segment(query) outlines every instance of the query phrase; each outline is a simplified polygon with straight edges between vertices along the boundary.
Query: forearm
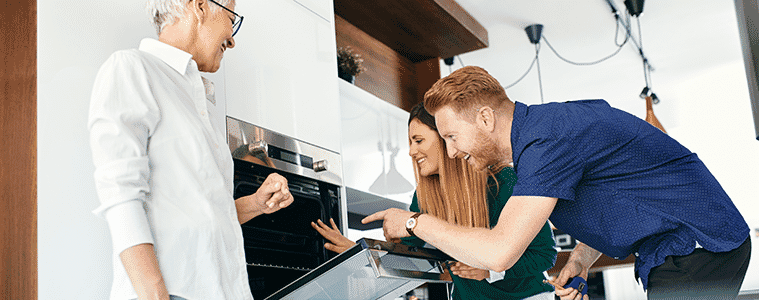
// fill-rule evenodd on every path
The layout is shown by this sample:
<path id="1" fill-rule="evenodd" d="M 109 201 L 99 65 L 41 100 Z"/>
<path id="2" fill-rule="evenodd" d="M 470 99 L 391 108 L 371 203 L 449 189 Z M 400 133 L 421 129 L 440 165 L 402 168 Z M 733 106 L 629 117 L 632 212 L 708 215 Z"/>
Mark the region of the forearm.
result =
<path id="1" fill-rule="evenodd" d="M 247 202 L 249 200 L 248 197 L 242 197 L 235 200 L 235 204 L 238 220 L 240 224 L 243 224 L 257 216 L 258 216 L 264 213 L 260 210 L 256 210 L 254 206 Z M 256 195 L 251 195 L 252 197 Z"/>
<path id="2" fill-rule="evenodd" d="M 448 223 L 424 213 L 419 218 L 418 224 L 414 231 L 415 235 L 461 262 L 476 268 L 498 271 L 503 271 L 510 268 L 520 257 L 525 247 L 520 247 L 511 236 L 501 234 L 494 230 L 482 228 L 466 228 Z"/>
<path id="3" fill-rule="evenodd" d="M 590 268 L 600 256 L 602 253 L 594 249 L 583 243 L 579 242 L 574 249 L 570 254 L 569 258 L 567 263 L 576 262 L 585 269 L 585 271 L 589 270 Z"/>
<path id="4" fill-rule="evenodd" d="M 135 290 L 140 300 L 147 299 L 170 299 L 159 267 L 154 248 L 152 244 L 140 244 L 129 248 L 120 253 L 120 257 Z"/>
<path id="5" fill-rule="evenodd" d="M 522 196 L 512 196 L 501 212 L 497 225 L 493 229 L 477 228 L 466 228 L 450 224 L 426 214 L 420 216 L 418 224 L 414 231 L 417 236 L 469 266 L 500 272 L 509 269 L 517 262 L 531 242 L 545 224 L 554 207 L 557 198 Z"/>

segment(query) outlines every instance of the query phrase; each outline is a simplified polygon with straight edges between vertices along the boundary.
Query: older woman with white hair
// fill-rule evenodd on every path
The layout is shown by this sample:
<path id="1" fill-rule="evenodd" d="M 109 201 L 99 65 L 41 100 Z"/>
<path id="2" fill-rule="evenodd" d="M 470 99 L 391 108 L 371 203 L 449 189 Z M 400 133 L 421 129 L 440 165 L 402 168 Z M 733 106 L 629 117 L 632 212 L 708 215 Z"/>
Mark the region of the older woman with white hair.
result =
<path id="1" fill-rule="evenodd" d="M 148 11 L 158 32 L 158 39 L 143 39 L 138 49 L 116 51 L 102 66 L 96 78 L 91 98 L 89 121 L 91 148 L 96 169 L 94 174 L 101 205 L 93 212 L 106 220 L 110 228 L 113 245 L 113 282 L 110 299 L 252 299 L 245 263 L 241 224 L 259 215 L 272 213 L 293 203 L 285 178 L 277 174 L 270 175 L 255 194 L 234 199 L 232 189 L 233 161 L 225 142 L 225 128 L 216 127 L 209 109 L 215 103 L 205 90 L 205 80 L 199 72 L 215 72 L 219 67 L 225 50 L 235 47 L 234 36 L 239 29 L 243 18 L 234 12 L 235 0 L 149 0 Z"/>

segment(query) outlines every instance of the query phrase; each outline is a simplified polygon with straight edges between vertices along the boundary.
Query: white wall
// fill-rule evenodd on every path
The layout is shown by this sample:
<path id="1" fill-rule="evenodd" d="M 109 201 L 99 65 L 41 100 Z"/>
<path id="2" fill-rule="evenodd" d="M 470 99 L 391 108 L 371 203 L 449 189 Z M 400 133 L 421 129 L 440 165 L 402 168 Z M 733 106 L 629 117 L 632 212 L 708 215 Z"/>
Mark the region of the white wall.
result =
<path id="1" fill-rule="evenodd" d="M 93 168 L 88 142 L 87 119 L 90 94 L 97 70 L 112 52 L 118 49 L 136 48 L 141 38 L 156 35 L 144 12 L 144 1 L 65 1 L 39 0 L 38 5 L 38 244 L 38 299 L 108 299 L 111 282 L 111 243 L 106 223 L 90 212 L 100 204 L 94 189 Z"/>
<path id="2" fill-rule="evenodd" d="M 670 0 L 666 1 L 646 1 L 644 11 L 640 18 L 644 44 L 644 50 L 655 70 L 652 74 L 653 87 L 661 102 L 654 106 L 655 113 L 669 134 L 699 156 L 726 190 L 752 229 L 753 256 L 742 290 L 759 289 L 759 238 L 754 235 L 754 228 L 759 228 L 759 206 L 754 204 L 758 198 L 755 187 L 759 180 L 759 141 L 755 140 L 753 123 L 733 1 L 704 1 Z M 615 57 L 598 65 L 586 67 L 570 65 L 556 57 L 544 44 L 539 54 L 545 102 L 605 98 L 610 104 L 643 118 L 645 114 L 645 102 L 637 97 L 644 85 L 641 60 L 630 44 Z M 522 27 L 531 22 L 496 23 L 486 19 L 478 19 L 484 23 L 500 24 L 487 27 L 491 44 L 488 48 L 461 55 L 464 64 L 483 66 L 504 85 L 509 85 L 525 72 L 535 54 L 535 47 L 530 44 Z M 568 20 L 561 28 L 545 27 L 543 33 L 562 56 L 577 61 L 593 61 L 611 53 L 614 49 L 614 21 L 603 0 L 586 4 L 599 11 L 597 18 L 607 21 L 607 26 L 588 28 L 587 24 L 598 21 L 572 17 L 571 11 L 561 18 Z M 540 104 L 537 73 L 534 68 L 523 81 L 506 91 L 512 99 L 528 104 Z M 561 39 L 570 33 L 590 38 Z M 441 63 L 442 76 L 449 74 L 448 66 Z M 607 42 L 599 44 L 596 35 L 608 37 Z M 460 67 L 458 59 L 452 69 Z M 617 0 L 618 8 L 624 7 Z"/>

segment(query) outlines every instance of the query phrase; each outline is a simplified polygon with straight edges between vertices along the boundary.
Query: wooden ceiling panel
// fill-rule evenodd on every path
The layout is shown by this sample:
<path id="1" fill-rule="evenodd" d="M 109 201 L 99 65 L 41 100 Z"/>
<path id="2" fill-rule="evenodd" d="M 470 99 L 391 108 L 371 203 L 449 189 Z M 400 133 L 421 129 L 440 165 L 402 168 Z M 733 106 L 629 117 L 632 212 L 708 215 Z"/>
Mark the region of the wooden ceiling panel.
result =
<path id="1" fill-rule="evenodd" d="M 488 43 L 487 30 L 453 0 L 388 0 L 374 1 L 334 0 L 335 14 L 343 18 L 355 26 L 415 63 L 437 57 L 445 58 L 487 47 Z"/>

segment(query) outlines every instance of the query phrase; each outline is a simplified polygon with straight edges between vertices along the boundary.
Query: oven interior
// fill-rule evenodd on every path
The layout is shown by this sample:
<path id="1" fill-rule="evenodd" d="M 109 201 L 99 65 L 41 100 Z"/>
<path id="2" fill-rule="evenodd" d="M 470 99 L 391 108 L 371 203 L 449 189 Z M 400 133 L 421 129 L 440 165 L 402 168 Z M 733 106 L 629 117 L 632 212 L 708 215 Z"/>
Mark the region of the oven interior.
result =
<path id="1" fill-rule="evenodd" d="M 234 183 L 234 199 L 253 194 L 261 185 L 269 174 L 276 172 L 288 179 L 289 189 L 295 201 L 289 206 L 274 213 L 261 215 L 256 217 L 242 225 L 245 253 L 251 290 L 255 299 L 263 299 L 336 255 L 322 247 L 326 241 L 310 224 L 320 219 L 326 223 L 331 218 L 340 225 L 340 199 L 339 186 L 238 159 L 234 159 L 235 168 Z"/>

